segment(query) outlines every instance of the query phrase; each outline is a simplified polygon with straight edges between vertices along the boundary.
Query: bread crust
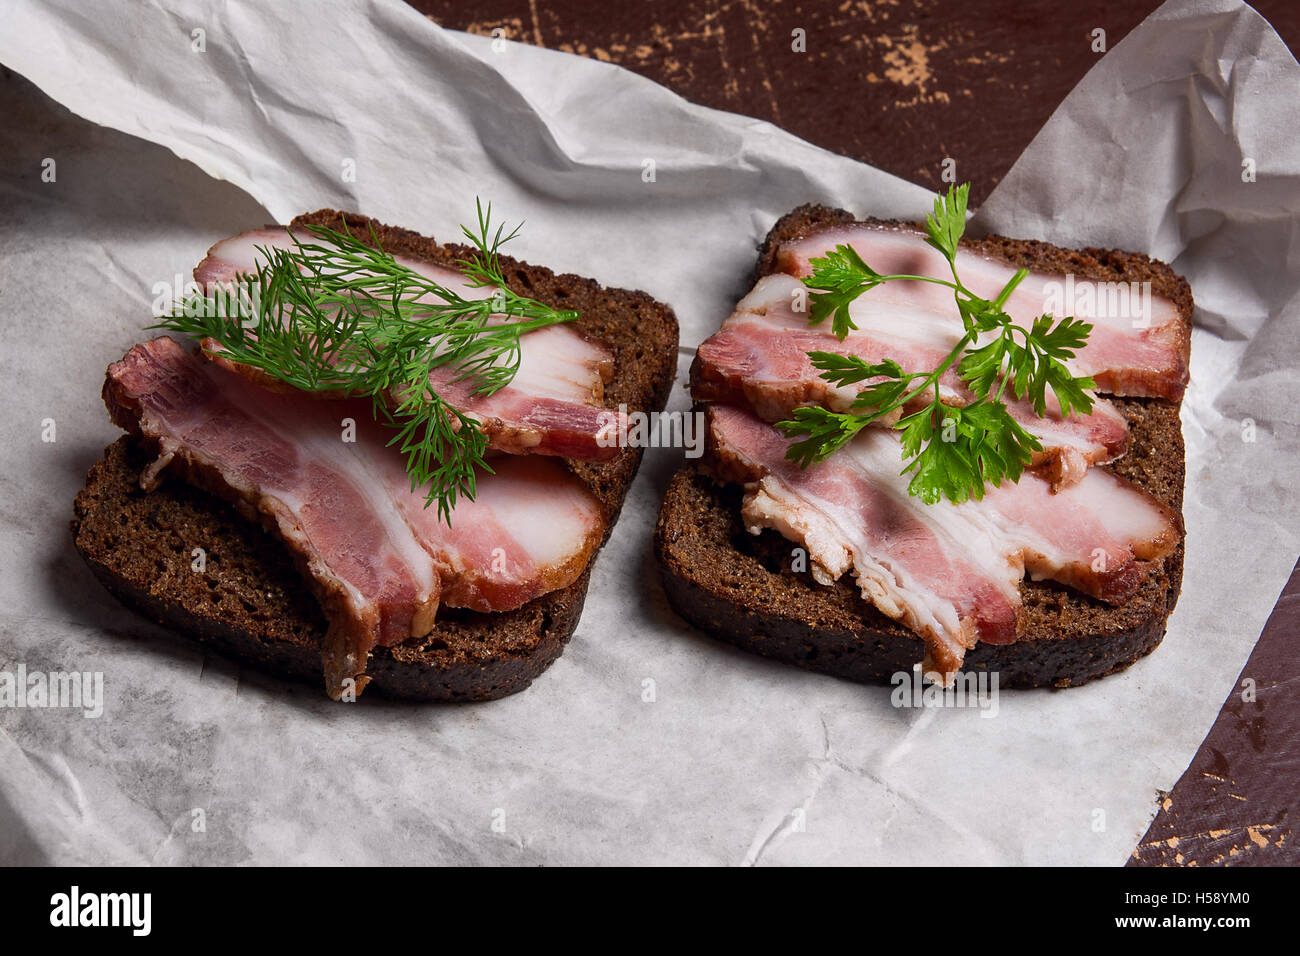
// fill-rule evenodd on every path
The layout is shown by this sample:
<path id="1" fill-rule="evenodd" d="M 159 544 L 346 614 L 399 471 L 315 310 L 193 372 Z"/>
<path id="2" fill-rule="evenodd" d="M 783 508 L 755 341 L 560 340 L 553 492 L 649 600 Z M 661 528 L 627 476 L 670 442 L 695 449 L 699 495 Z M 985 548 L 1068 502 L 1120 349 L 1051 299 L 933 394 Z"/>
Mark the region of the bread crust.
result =
<path id="1" fill-rule="evenodd" d="M 282 544 L 221 500 L 164 472 L 162 484 L 150 494 L 139 489 L 139 477 L 152 458 L 148 446 L 129 436 L 114 441 L 91 471 L 75 502 L 72 529 L 75 546 L 99 581 L 123 603 L 211 649 L 266 672 L 319 686 L 321 675 L 320 641 L 326 629 L 324 616 Z M 374 650 L 368 669 L 369 693 L 414 700 L 467 701 L 496 699 L 522 690 L 559 656 L 579 621 L 590 576 L 590 562 L 575 582 L 506 613 L 483 613 L 443 607 L 431 635 Z M 642 292 L 604 288 L 592 279 L 550 271 L 503 255 L 502 266 L 510 288 L 556 307 L 578 309 L 577 331 L 605 344 L 614 354 L 614 378 L 605 386 L 605 405 L 647 411 L 662 409 L 675 375 L 678 328 L 673 310 Z M 294 219 L 294 224 L 346 225 L 363 241 L 374 235 L 386 250 L 452 266 L 472 250 L 336 210 L 322 210 Z M 602 507 L 607 540 L 640 462 L 642 449 L 629 447 L 609 462 L 565 461 L 566 466 L 590 488 Z M 191 551 L 203 547 L 207 569 L 201 574 L 191 570 Z"/>
<path id="2" fill-rule="evenodd" d="M 791 568 L 793 545 L 773 530 L 754 537 L 745 531 L 740 515 L 741 489 L 718 484 L 692 467 L 682 467 L 671 480 L 656 526 L 654 545 L 667 598 L 680 615 L 705 633 L 742 649 L 800 667 L 863 683 L 886 683 L 899 671 L 909 671 L 925 652 L 921 638 L 865 602 L 845 578 L 828 587 Z M 1184 542 L 1168 556 L 1155 563 L 1133 599 L 1116 608 L 1052 582 L 1022 581 L 1023 623 L 1018 641 L 1007 645 L 979 644 L 966 655 L 965 671 L 997 671 L 1000 687 L 1073 687 L 1127 667 L 1159 645 L 1181 589 Z M 1045 272 L 1124 281 L 1152 281 L 1152 292 L 1170 297 L 1179 310 L 1184 342 L 1189 342 L 1193 304 L 1189 285 L 1167 265 L 1137 253 L 1097 249 L 1071 250 L 1036 241 L 991 237 L 964 242 L 978 251 Z M 1186 453 L 1176 404 L 1159 399 L 1111 398 L 1132 429 L 1128 454 L 1106 468 L 1148 491 L 1181 521 Z M 756 280 L 777 270 L 780 245 L 822 228 L 858 221 L 846 210 L 806 204 L 779 219 L 760 246 Z M 915 229 L 917 224 L 888 223 Z"/>

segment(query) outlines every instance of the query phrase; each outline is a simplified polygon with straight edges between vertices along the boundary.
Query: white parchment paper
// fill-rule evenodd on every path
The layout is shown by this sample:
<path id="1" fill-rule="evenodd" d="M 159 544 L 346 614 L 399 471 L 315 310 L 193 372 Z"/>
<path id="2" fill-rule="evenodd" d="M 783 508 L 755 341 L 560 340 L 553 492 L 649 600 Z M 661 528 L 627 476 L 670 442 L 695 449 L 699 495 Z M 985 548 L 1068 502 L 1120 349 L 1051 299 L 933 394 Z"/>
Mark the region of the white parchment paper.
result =
<path id="1" fill-rule="evenodd" d="M 1188 445 L 1188 559 L 1183 595 L 1162 648 L 1124 673 L 1069 692 L 1002 692 L 994 720 L 970 710 L 893 710 L 887 691 L 801 672 L 733 651 L 690 630 L 666 607 L 649 550 L 654 514 L 680 452 L 651 451 L 595 572 L 582 622 L 566 654 L 525 693 L 483 706 L 407 706 L 368 697 L 351 707 L 210 657 L 117 605 L 82 566 L 66 531 L 72 499 L 102 447 L 117 436 L 98 399 L 104 366 L 145 335 L 156 283 L 184 277 L 215 238 L 328 205 L 450 238 L 481 195 L 527 227 L 511 251 L 527 259 L 650 292 L 675 307 L 689 348 L 711 333 L 747 286 L 756 243 L 781 212 L 815 200 L 878 216 L 918 217 L 929 206 L 926 190 L 798 140 L 766 123 L 695 107 L 649 81 L 604 63 L 443 31 L 402 4 L 220 3 L 15 3 L 0 9 L 0 62 L 19 75 L 0 79 L 0 381 L 7 413 L 0 421 L 0 669 L 103 672 L 105 713 L 0 708 L 0 863 L 1122 863 L 1217 714 L 1297 556 L 1297 334 L 1300 330 L 1300 69 L 1272 30 L 1249 8 L 1230 2 L 1170 2 L 1097 62 L 981 210 L 975 226 L 1016 235 L 1145 250 L 1190 278 L 1199 309 L 1184 424 Z"/>

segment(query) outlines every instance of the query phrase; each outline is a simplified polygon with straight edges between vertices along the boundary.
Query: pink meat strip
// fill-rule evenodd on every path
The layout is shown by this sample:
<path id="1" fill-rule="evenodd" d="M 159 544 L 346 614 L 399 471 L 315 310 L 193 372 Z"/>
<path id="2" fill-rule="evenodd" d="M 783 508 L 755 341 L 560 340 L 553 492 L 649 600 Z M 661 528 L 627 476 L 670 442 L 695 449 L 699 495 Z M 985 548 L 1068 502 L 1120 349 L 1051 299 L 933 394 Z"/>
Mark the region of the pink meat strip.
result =
<path id="1" fill-rule="evenodd" d="M 384 445 L 392 434 L 373 422 L 368 401 L 315 402 L 301 394 L 270 393 L 226 370 L 195 357 L 170 338 L 162 337 L 137 345 L 108 369 L 103 395 L 115 424 L 157 443 L 159 458 L 141 479 L 150 488 L 163 468 L 180 469 L 188 480 L 233 502 L 248 517 L 257 519 L 285 542 L 321 603 L 330 625 L 322 647 L 327 691 L 337 699 L 352 680 L 358 693 L 366 684 L 366 661 L 375 645 L 390 646 L 431 632 L 439 603 L 485 611 L 507 611 L 577 579 L 602 538 L 607 520 L 592 493 L 559 463 L 547 459 L 506 457 L 493 460 L 494 474 L 479 475 L 477 500 L 458 500 L 450 528 L 411 486 L 399 454 Z"/>
<path id="2" fill-rule="evenodd" d="M 747 405 L 766 421 L 784 420 L 799 405 L 813 404 L 845 412 L 867 382 L 840 388 L 823 379 L 807 355 L 813 351 L 852 354 L 874 364 L 891 357 L 909 372 L 928 371 L 939 366 L 959 340 L 962 330 L 929 313 L 887 304 L 863 302 L 857 314 L 859 328 L 841 342 L 825 325 L 809 326 L 807 313 L 793 308 L 803 284 L 793 276 L 777 275 L 764 278 L 739 304 L 720 331 L 700 345 L 692 370 L 692 393 L 697 400 Z M 1111 403 L 1097 397 L 1091 412 L 1064 417 L 1049 391 L 1047 414 L 1040 419 L 1029 401 L 1003 395 L 1010 414 L 1044 446 L 1033 461 L 1058 488 L 1079 480 L 1090 465 L 1114 460 L 1127 450 L 1128 423 Z M 965 406 L 975 397 L 952 369 L 939 382 L 946 403 Z"/>
<path id="3" fill-rule="evenodd" d="M 620 413 L 603 407 L 604 387 L 614 374 L 614 356 L 608 349 L 563 324 L 533 331 L 521 337 L 520 368 L 510 384 L 490 395 L 475 395 L 469 382 L 454 383 L 456 373 L 452 367 L 436 368 L 429 378 L 434 391 L 458 410 L 476 420 L 492 448 L 511 454 L 537 454 L 591 460 L 610 460 L 621 451 L 609 436 L 619 434 Z M 240 277 L 254 271 L 263 260 L 258 248 L 295 248 L 289 232 L 280 228 L 268 228 L 240 234 L 215 244 L 194 271 L 195 282 L 209 291 L 236 283 Z M 395 256 L 401 264 L 468 299 L 490 299 L 494 289 L 472 286 L 461 273 L 412 257 Z M 270 377 L 219 358 L 220 345 L 210 340 L 203 343 L 215 359 L 266 387 L 277 391 L 287 388 Z M 304 242 L 317 239 L 303 235 Z"/>
<path id="4" fill-rule="evenodd" d="M 1094 324 L 1089 340 L 1070 365 L 1075 374 L 1092 376 L 1100 390 L 1114 395 L 1156 397 L 1180 401 L 1188 381 L 1190 333 L 1173 300 L 1152 293 L 1149 316 L 1134 315 L 1135 308 L 1124 309 L 1115 294 L 1119 288 L 1081 277 L 1071 279 L 1073 294 L 1065 301 L 1065 277 L 1032 271 L 1013 293 L 1004 306 L 1017 324 L 1026 327 L 1043 312 L 1073 316 Z M 777 260 L 779 270 L 800 278 L 812 274 L 811 258 L 824 256 L 840 244 L 852 246 L 869 266 L 883 274 L 904 274 L 951 278 L 948 264 L 939 252 L 925 243 L 923 233 L 913 228 L 881 223 L 858 223 L 823 228 L 781 246 Z M 959 324 L 950 290 L 933 283 L 894 281 L 865 293 L 858 302 L 892 303 L 932 312 Z M 962 247 L 956 261 L 963 283 L 979 296 L 994 298 L 1016 271 L 1012 264 Z M 1063 300 L 1056 310 L 1047 307 L 1054 298 Z"/>
<path id="5" fill-rule="evenodd" d="M 1027 572 L 1036 579 L 1054 579 L 1109 603 L 1124 604 L 1144 581 L 1148 562 L 1172 552 L 1181 538 L 1170 512 L 1143 491 L 1102 469 L 1090 469 L 1077 484 L 1054 494 L 1047 482 L 1031 475 L 989 490 L 981 502 L 926 504 L 908 494 L 897 437 L 888 429 L 868 429 L 826 461 L 803 470 L 784 456 L 790 440 L 745 410 L 723 406 L 710 407 L 710 467 L 720 479 L 746 485 L 742 516 L 752 534 L 770 527 L 808 550 L 815 579 L 828 584 L 851 570 L 864 599 L 920 635 L 926 645 L 925 669 L 951 677 L 978 640 L 1001 645 L 1015 641 L 1020 607 L 1019 583 Z"/>

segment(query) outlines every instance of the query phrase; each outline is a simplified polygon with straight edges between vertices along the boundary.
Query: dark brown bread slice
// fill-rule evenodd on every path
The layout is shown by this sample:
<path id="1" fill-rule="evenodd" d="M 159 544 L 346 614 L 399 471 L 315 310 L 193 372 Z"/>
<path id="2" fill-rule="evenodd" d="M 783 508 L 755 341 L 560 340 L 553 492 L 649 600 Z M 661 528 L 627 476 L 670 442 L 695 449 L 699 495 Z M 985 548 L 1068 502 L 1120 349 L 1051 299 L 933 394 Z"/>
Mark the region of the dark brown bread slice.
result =
<path id="1" fill-rule="evenodd" d="M 267 672 L 320 685 L 320 643 L 326 620 L 280 542 L 218 499 L 171 477 L 148 495 L 139 489 L 139 475 L 150 459 L 150 449 L 125 436 L 108 447 L 77 497 L 72 527 L 76 548 L 105 587 L 127 605 L 203 644 Z M 510 612 L 487 614 L 442 607 L 434 633 L 372 654 L 368 692 L 409 699 L 463 701 L 494 699 L 520 691 L 558 657 L 578 623 L 590 575 L 590 567 L 573 583 Z M 604 391 L 607 406 L 649 411 L 663 407 L 675 372 L 678 329 L 673 311 L 643 293 L 602 287 L 597 282 L 502 257 L 510 287 L 556 307 L 580 310 L 577 328 L 615 352 L 615 375 Z M 565 462 L 600 500 L 611 530 L 639 464 L 642 450 L 629 447 L 609 462 Z M 349 214 L 346 222 L 359 237 L 369 237 L 372 226 L 383 248 L 449 265 L 469 251 Z M 341 212 L 321 211 L 294 220 L 342 226 Z M 198 546 L 206 551 L 206 571 L 191 570 L 191 551 Z"/>
<path id="2" fill-rule="evenodd" d="M 816 584 L 808 573 L 791 571 L 792 544 L 772 530 L 755 537 L 746 532 L 740 518 L 741 488 L 721 485 L 685 466 L 671 480 L 655 531 L 655 548 L 668 600 L 682 616 L 708 634 L 752 652 L 812 670 L 866 683 L 888 682 L 897 671 L 909 671 L 924 653 L 921 638 L 863 601 L 850 581 L 842 579 L 830 588 Z M 1000 686 L 1074 686 L 1126 667 L 1159 645 L 1182 585 L 1183 543 L 1171 555 L 1155 563 L 1137 596 L 1116 608 L 1051 582 L 1023 582 L 1024 623 L 1021 638 L 1010 646 L 978 645 L 966 656 L 965 671 L 997 671 Z M 1131 425 L 1130 452 L 1107 468 L 1135 482 L 1181 517 L 1186 458 L 1177 404 L 1155 399 L 1111 399 Z M 1069 250 L 1038 242 L 990 237 L 970 244 L 1020 266 L 1103 279 L 1153 281 L 1153 292 L 1171 297 L 1190 331 L 1192 304 L 1189 286 L 1166 265 L 1138 254 L 1106 250 Z M 779 245 L 822 225 L 853 222 L 850 212 L 805 205 L 779 220 L 761 246 L 757 278 L 772 271 Z"/>

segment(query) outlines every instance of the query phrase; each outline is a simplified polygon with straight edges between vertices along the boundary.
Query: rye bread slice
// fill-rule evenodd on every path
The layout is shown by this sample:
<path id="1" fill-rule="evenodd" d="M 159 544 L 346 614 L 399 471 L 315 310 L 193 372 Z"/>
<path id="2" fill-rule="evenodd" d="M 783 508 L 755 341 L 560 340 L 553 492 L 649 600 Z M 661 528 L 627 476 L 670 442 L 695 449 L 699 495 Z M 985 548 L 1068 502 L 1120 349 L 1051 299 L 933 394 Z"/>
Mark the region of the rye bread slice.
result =
<path id="1" fill-rule="evenodd" d="M 717 483 L 690 466 L 679 469 L 670 482 L 655 530 L 655 549 L 668 601 L 682 617 L 706 633 L 748 651 L 807 669 L 865 683 L 887 683 L 896 672 L 911 670 L 924 651 L 921 638 L 863 600 L 847 575 L 830 587 L 817 584 L 808 573 L 791 570 L 793 544 L 773 530 L 750 536 L 740 520 L 741 488 Z M 1024 624 L 1018 642 L 1001 646 L 980 643 L 966 655 L 964 670 L 998 672 L 999 687 L 1075 686 L 1129 666 L 1159 645 L 1181 589 L 1184 543 L 1153 565 L 1138 594 L 1118 608 L 1051 582 L 1023 581 Z M 1070 250 L 1041 242 L 993 236 L 964 243 L 984 253 L 1044 272 L 1118 281 L 1152 281 L 1152 291 L 1174 301 L 1189 339 L 1193 302 L 1188 284 L 1167 265 L 1137 253 L 1096 249 Z M 1177 402 L 1108 396 L 1130 424 L 1131 440 L 1128 454 L 1106 468 L 1140 485 L 1181 519 L 1186 457 Z M 778 247 L 819 227 L 854 222 L 852 213 L 820 206 L 802 206 L 778 220 L 760 247 L 756 279 L 774 271 Z"/>
<path id="2" fill-rule="evenodd" d="M 138 439 L 122 437 L 108 447 L 75 500 L 74 544 L 102 584 L 125 604 L 220 653 L 275 675 L 320 685 L 320 642 L 326 627 L 324 616 L 280 541 L 221 500 L 175 478 L 166 478 L 154 493 L 141 492 L 138 480 L 153 451 Z M 590 565 L 575 582 L 509 612 L 491 614 L 441 607 L 433 633 L 371 654 L 368 693 L 418 700 L 465 701 L 496 699 L 522 690 L 559 656 L 578 623 L 590 575 Z M 501 257 L 510 288 L 559 308 L 579 309 L 581 317 L 573 326 L 614 351 L 616 371 L 603 396 L 607 407 L 644 411 L 662 409 L 675 372 L 679 328 L 672 309 L 641 292 L 605 288 L 592 280 Z M 609 462 L 566 461 L 566 465 L 591 489 L 603 508 L 607 539 L 638 467 L 642 450 L 628 447 Z M 346 224 L 360 239 L 374 234 L 384 249 L 450 266 L 472 251 L 347 213 Z M 345 214 L 324 209 L 295 219 L 293 225 L 316 223 L 342 228 Z M 194 547 L 205 549 L 206 570 L 200 574 L 190 569 Z"/>

